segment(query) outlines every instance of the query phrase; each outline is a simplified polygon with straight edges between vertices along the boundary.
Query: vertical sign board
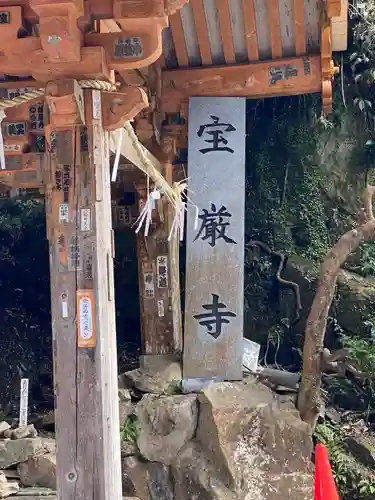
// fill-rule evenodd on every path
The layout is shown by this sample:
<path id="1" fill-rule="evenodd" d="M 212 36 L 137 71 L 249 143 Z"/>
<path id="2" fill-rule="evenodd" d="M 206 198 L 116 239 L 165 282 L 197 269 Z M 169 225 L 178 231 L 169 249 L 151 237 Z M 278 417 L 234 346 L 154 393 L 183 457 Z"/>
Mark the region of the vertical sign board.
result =
<path id="1" fill-rule="evenodd" d="M 20 427 L 25 426 L 27 425 L 28 413 L 28 399 L 29 383 L 29 379 L 25 378 L 23 378 L 22 380 L 21 378 L 20 391 L 20 406 L 19 421 L 19 425 Z"/>
<path id="2" fill-rule="evenodd" d="M 190 99 L 189 116 L 188 170 L 190 197 L 199 210 L 198 221 L 195 206 L 188 207 L 187 224 L 186 296 L 185 315 L 184 362 L 184 379 L 199 378 L 226 380 L 240 380 L 242 376 L 243 336 L 243 323 L 244 235 L 245 175 L 245 98 L 226 98 L 194 97 Z"/>

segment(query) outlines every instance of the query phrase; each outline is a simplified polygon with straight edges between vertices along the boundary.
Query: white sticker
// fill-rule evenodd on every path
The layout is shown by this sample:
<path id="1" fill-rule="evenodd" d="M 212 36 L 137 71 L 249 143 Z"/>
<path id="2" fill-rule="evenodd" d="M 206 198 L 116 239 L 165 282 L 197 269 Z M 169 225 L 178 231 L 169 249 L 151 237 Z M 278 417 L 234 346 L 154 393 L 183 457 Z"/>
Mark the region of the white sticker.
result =
<path id="1" fill-rule="evenodd" d="M 151 272 L 145 272 L 144 275 L 145 296 L 145 298 L 153 298 L 155 294 L 154 281 L 153 273 Z"/>
<path id="2" fill-rule="evenodd" d="M 59 222 L 61 223 L 65 223 L 69 222 L 69 207 L 68 203 L 63 203 L 59 205 Z"/>
<path id="3" fill-rule="evenodd" d="M 87 232 L 91 231 L 91 209 L 81 209 L 81 231 L 83 232 Z"/>
<path id="4" fill-rule="evenodd" d="M 21 151 L 21 147 L 20 145 L 4 144 L 4 152 L 19 152 Z"/>
<path id="5" fill-rule="evenodd" d="M 157 259 L 157 287 L 160 288 L 168 288 L 168 265 L 167 256 L 158 256 Z"/>
<path id="6" fill-rule="evenodd" d="M 92 93 L 93 116 L 93 119 L 95 119 L 99 120 L 101 115 L 100 116 L 101 110 L 101 96 L 100 91 L 94 90 Z"/>
<path id="7" fill-rule="evenodd" d="M 66 292 L 61 294 L 61 305 L 62 311 L 61 309 L 62 318 L 67 318 L 68 316 L 68 296 Z"/>
<path id="8" fill-rule="evenodd" d="M 22 380 L 21 378 L 20 393 L 20 405 L 19 422 L 19 426 L 25 426 L 27 425 L 28 413 L 28 397 L 29 383 L 29 379 L 25 378 L 23 378 Z"/>
<path id="9" fill-rule="evenodd" d="M 80 336 L 83 340 L 90 340 L 93 336 L 93 325 L 92 310 L 92 306 L 91 301 L 89 297 L 81 297 L 79 304 L 80 326 L 79 332 Z"/>
<path id="10" fill-rule="evenodd" d="M 164 301 L 162 300 L 158 300 L 157 302 L 158 312 L 158 316 L 160 317 L 164 317 L 165 313 L 164 306 Z"/>

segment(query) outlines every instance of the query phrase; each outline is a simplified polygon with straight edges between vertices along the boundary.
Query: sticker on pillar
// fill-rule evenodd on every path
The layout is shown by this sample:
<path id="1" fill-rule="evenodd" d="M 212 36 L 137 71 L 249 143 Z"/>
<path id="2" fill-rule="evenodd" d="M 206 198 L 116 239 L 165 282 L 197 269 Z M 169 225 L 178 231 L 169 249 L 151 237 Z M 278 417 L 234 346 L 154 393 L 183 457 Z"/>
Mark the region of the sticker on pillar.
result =
<path id="1" fill-rule="evenodd" d="M 67 203 L 69 202 L 69 190 L 71 183 L 71 167 L 68 165 L 64 165 L 62 176 L 62 189 L 64 196 L 64 202 Z"/>
<path id="2" fill-rule="evenodd" d="M 67 292 L 63 292 L 61 295 L 61 314 L 63 319 L 69 318 L 68 317 L 68 296 Z"/>
<path id="3" fill-rule="evenodd" d="M 168 267 L 167 256 L 158 256 L 157 259 L 157 288 L 165 289 L 168 288 Z"/>
<path id="4" fill-rule="evenodd" d="M 160 317 L 164 317 L 165 315 L 164 301 L 162 300 L 158 300 L 157 302 L 158 312 L 158 316 Z"/>
<path id="5" fill-rule="evenodd" d="M 155 294 L 154 279 L 153 272 L 147 271 L 149 272 L 144 272 L 144 278 L 145 294 L 145 298 L 154 298 Z"/>
<path id="6" fill-rule="evenodd" d="M 99 120 L 101 116 L 101 96 L 100 91 L 98 91 L 94 90 L 93 92 L 92 90 L 92 97 L 93 115 L 93 119 Z"/>
<path id="7" fill-rule="evenodd" d="M 91 209 L 87 208 L 83 209 L 81 209 L 80 215 L 81 215 L 80 219 L 81 231 L 84 232 L 90 232 L 91 230 Z"/>
<path id="8" fill-rule="evenodd" d="M 95 307 L 93 290 L 78 290 L 77 293 L 78 323 L 78 347 L 92 348 L 96 346 L 95 316 Z"/>
<path id="9" fill-rule="evenodd" d="M 84 250 L 84 258 L 83 267 L 84 279 L 87 281 L 92 282 L 93 278 L 93 250 Z"/>
<path id="10" fill-rule="evenodd" d="M 21 146 L 16 144 L 4 144 L 4 152 L 21 152 Z"/>
<path id="11" fill-rule="evenodd" d="M 56 234 L 56 240 L 58 259 L 59 264 L 63 266 L 66 266 L 68 262 L 67 251 L 67 246 L 66 237 L 63 232 L 57 231 Z"/>
<path id="12" fill-rule="evenodd" d="M 59 205 L 59 223 L 61 224 L 68 223 L 69 221 L 69 207 L 68 203 L 63 203 Z"/>
<path id="13" fill-rule="evenodd" d="M 25 88 L 15 88 L 13 89 L 8 89 L 8 97 L 9 99 L 13 99 L 17 97 L 19 97 L 35 89 Z"/>
<path id="14" fill-rule="evenodd" d="M 69 271 L 83 270 L 82 269 L 81 246 L 80 239 L 78 235 L 72 235 L 69 240 L 68 263 L 68 267 Z"/>

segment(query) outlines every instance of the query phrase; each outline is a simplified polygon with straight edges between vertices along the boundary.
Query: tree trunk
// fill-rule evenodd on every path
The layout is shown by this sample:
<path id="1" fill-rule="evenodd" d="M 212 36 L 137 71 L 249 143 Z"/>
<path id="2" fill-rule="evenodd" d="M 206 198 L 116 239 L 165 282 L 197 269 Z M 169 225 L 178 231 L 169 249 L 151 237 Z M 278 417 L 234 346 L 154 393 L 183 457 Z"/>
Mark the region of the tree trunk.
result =
<path id="1" fill-rule="evenodd" d="M 302 419 L 314 428 L 320 411 L 321 401 L 320 395 L 322 371 L 322 355 L 328 315 L 335 291 L 336 282 L 338 273 L 350 254 L 363 242 L 375 239 L 375 221 L 372 210 L 372 200 L 375 190 L 375 186 L 368 186 L 363 214 L 365 222 L 357 228 L 349 231 L 342 236 L 334 246 L 330 249 L 321 266 L 318 286 L 307 321 L 303 353 L 303 368 L 297 406 Z"/>

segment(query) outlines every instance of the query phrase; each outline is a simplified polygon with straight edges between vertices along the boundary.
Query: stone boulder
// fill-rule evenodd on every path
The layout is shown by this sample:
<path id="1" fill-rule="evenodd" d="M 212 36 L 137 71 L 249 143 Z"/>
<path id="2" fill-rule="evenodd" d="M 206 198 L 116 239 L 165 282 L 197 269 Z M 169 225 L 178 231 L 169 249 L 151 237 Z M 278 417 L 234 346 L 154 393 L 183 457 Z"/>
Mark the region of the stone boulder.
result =
<path id="1" fill-rule="evenodd" d="M 8 430 L 11 426 L 6 421 L 2 421 L 1 423 L 0 421 L 0 437 L 1 439 L 4 435 L 4 432 Z"/>
<path id="2" fill-rule="evenodd" d="M 176 500 L 243 500 L 237 493 L 230 490 L 221 479 L 219 474 L 214 464 L 210 462 L 201 446 L 196 442 L 189 442 L 181 451 L 178 455 L 172 466 L 173 481 L 175 486 L 174 492 Z M 260 496 L 256 500 L 263 500 Z"/>
<path id="3" fill-rule="evenodd" d="M 159 394 L 174 394 L 179 391 L 181 387 L 182 373 L 180 363 L 173 358 L 168 356 L 144 356 L 142 364 L 140 368 L 125 373 L 119 376 L 119 384 L 120 388 L 136 389 L 144 393 Z"/>
<path id="4" fill-rule="evenodd" d="M 196 438 L 208 458 L 215 466 L 217 477 L 231 490 L 245 496 L 247 500 L 294 500 L 312 497 L 311 455 L 312 451 L 312 440 L 309 426 L 302 422 L 292 402 L 284 401 L 282 405 L 270 389 L 260 383 L 250 376 L 244 383 L 223 383 L 211 384 L 199 394 L 199 420 Z"/>
<path id="5" fill-rule="evenodd" d="M 30 425 L 21 426 L 16 428 L 11 431 L 10 438 L 13 439 L 21 439 L 30 437 L 33 438 L 37 437 L 37 432 L 33 424 L 28 424 Z"/>
<path id="6" fill-rule="evenodd" d="M 31 457 L 45 452 L 45 444 L 41 438 L 23 438 L 25 439 L 9 440 L 0 440 L 0 469 L 5 469 L 11 466 L 27 461 Z"/>
<path id="7" fill-rule="evenodd" d="M 17 469 L 22 483 L 25 486 L 37 486 L 44 487 L 56 490 L 56 455 L 50 453 L 43 455 L 30 457 L 26 462 L 19 464 Z"/>
<path id="8" fill-rule="evenodd" d="M 159 463 L 150 463 L 142 461 L 135 457 L 128 457 L 122 460 L 122 486 L 124 495 L 135 495 L 141 500 L 174 500 L 173 489 L 170 478 L 169 468 Z"/>
<path id="9" fill-rule="evenodd" d="M 368 467 L 375 470 L 375 440 L 372 436 L 363 434 L 362 436 L 348 436 L 343 440 L 344 448 L 354 456 L 359 462 Z"/>
<path id="10" fill-rule="evenodd" d="M 6 477 L 4 473 L 0 470 L 0 499 L 5 498 L 18 493 L 19 491 L 19 486 L 17 482 L 13 481 L 9 482 Z"/>
<path id="11" fill-rule="evenodd" d="M 181 395 L 160 397 L 149 394 L 145 396 L 137 406 L 136 413 L 138 420 L 138 428 L 139 432 L 137 443 L 141 454 L 148 460 L 162 463 L 169 466 L 173 461 L 182 447 L 194 436 L 197 424 L 198 412 L 197 400 L 195 395 Z"/>

